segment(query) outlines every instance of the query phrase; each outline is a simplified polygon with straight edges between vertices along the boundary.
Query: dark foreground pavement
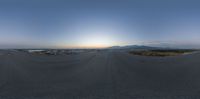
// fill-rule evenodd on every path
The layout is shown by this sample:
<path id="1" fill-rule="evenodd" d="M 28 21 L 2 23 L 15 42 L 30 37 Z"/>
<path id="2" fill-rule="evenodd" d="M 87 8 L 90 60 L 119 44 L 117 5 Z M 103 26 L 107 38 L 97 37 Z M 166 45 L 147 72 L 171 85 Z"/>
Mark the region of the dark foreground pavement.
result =
<path id="1" fill-rule="evenodd" d="M 94 52 L 84 53 L 76 55 L 54 56 L 32 55 L 20 52 L 14 52 L 10 54 L 4 53 L 6 52 L 0 54 L 0 99 L 200 99 L 200 54 L 196 53 L 196 54 L 187 55 L 161 58 L 157 57 L 147 57 L 130 55 L 124 52 L 108 51 L 102 51 L 98 52 Z"/>

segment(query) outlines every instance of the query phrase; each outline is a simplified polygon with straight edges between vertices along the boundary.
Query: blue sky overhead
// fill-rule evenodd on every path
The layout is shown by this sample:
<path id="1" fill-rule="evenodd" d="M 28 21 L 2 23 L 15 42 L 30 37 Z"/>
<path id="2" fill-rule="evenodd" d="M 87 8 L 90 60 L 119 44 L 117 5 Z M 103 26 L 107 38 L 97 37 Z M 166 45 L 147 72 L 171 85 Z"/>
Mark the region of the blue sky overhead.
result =
<path id="1" fill-rule="evenodd" d="M 16 1 L 8 0 L 0 0 L 0 48 L 91 48 L 112 46 L 119 45 L 129 45 L 136 44 L 140 45 L 143 44 L 155 46 L 172 46 L 189 48 L 191 47 L 200 48 L 200 1 L 196 0 L 20 0 Z"/>

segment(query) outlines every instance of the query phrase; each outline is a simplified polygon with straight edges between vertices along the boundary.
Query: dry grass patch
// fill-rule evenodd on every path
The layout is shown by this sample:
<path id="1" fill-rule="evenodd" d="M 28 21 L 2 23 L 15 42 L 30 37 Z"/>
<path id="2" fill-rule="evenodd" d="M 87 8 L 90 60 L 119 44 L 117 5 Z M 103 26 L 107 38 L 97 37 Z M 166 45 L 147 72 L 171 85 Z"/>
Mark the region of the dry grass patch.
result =
<path id="1" fill-rule="evenodd" d="M 184 54 L 193 52 L 196 50 L 145 50 L 141 51 L 130 51 L 129 53 L 134 55 L 149 56 L 155 56 L 162 57 L 171 56 L 175 56 Z"/>

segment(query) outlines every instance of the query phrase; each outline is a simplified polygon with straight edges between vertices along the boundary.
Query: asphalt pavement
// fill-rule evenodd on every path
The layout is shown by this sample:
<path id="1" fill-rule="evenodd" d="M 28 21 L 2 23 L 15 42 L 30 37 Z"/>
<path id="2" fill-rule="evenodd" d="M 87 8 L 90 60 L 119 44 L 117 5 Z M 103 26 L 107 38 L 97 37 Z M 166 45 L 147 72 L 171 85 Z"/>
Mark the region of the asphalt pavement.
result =
<path id="1" fill-rule="evenodd" d="M 112 50 L 106 51 L 96 51 L 72 55 L 59 55 L 55 56 L 39 55 L 34 55 L 22 52 L 0 52 L 0 99 L 200 99 L 200 53 L 169 57 L 157 57 L 137 56 L 124 52 Z"/>

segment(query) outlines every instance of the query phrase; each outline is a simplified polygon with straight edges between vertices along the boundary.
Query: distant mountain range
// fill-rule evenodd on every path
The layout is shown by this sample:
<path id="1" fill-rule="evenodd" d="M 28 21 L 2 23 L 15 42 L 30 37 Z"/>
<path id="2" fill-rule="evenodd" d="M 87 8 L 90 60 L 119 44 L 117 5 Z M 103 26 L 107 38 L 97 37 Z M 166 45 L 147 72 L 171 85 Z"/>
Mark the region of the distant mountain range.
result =
<path id="1" fill-rule="evenodd" d="M 141 45 L 128 45 L 126 46 L 113 46 L 108 48 L 111 49 L 128 49 L 126 50 L 131 49 L 138 49 L 139 51 L 139 49 L 143 50 L 147 50 L 160 49 L 164 49 L 160 47 L 154 47 Z"/>

